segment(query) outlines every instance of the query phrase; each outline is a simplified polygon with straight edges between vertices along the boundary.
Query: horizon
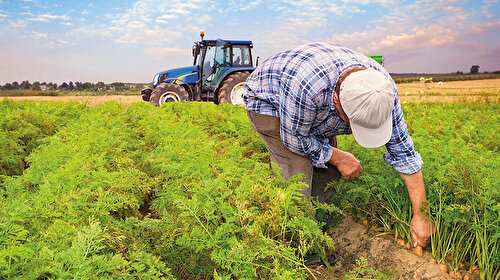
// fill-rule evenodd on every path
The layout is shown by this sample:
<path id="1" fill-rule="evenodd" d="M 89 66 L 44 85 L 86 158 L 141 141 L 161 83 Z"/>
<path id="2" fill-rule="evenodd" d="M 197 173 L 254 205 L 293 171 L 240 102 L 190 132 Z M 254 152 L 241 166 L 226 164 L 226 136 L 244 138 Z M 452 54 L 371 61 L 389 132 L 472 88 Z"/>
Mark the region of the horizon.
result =
<path id="1" fill-rule="evenodd" d="M 259 56 L 259 63 L 273 54 L 298 45 L 314 41 L 337 43 L 366 54 L 383 54 L 385 58 L 384 67 L 392 74 L 448 74 L 460 71 L 468 73 L 472 65 L 480 65 L 479 73 L 500 71 L 500 9 L 498 0 L 466 1 L 424 0 L 414 1 L 368 0 L 317 1 L 310 0 L 252 1 L 185 0 L 163 1 L 159 0 L 127 1 L 89 1 L 85 2 L 32 0 L 7 1 L 0 0 L 0 84 L 27 81 L 62 83 L 71 81 L 100 82 L 149 83 L 158 71 L 192 65 L 191 46 L 200 39 L 199 32 L 204 30 L 206 39 L 252 40 L 254 59 Z"/>
<path id="2" fill-rule="evenodd" d="M 486 71 L 487 72 L 480 72 L 473 74 L 468 72 L 464 73 L 405 73 L 388 73 L 392 76 L 426 76 L 424 75 L 433 76 L 438 76 L 442 75 L 444 76 L 463 75 L 467 76 L 468 75 L 478 75 L 495 74 L 499 74 L 500 70 L 490 72 Z M 46 81 L 32 80 L 34 81 L 26 80 L 17 80 L 9 82 L 0 83 L 0 88 L 6 84 L 11 84 L 15 82 L 19 84 L 22 82 L 27 81 L 31 84 L 35 83 L 39 83 L 40 85 L 47 84 L 51 83 L 56 84 L 59 86 L 64 83 L 70 84 L 70 82 L 75 83 L 87 83 L 97 84 L 103 81 L 84 81 L 74 80 L 57 82 L 51 81 Z M 145 82 L 139 82 L 117 81 L 111 81 L 109 82 L 102 82 L 107 86 L 117 83 L 121 83 L 127 85 L 140 85 L 149 84 L 153 81 Z M 490 79 L 489 77 L 485 79 Z M 480 78 L 483 79 L 485 78 Z"/>

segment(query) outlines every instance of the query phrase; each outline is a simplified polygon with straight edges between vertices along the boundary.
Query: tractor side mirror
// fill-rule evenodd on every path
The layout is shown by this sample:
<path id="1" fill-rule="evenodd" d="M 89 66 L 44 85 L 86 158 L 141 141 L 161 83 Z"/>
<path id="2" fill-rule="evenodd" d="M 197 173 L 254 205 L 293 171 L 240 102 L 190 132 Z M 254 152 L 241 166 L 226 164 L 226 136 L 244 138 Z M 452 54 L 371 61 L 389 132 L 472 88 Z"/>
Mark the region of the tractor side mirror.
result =
<path id="1" fill-rule="evenodd" d="M 200 51 L 200 47 L 197 43 L 195 46 L 194 44 L 192 51 L 193 57 L 197 57 L 195 56 L 198 55 Z"/>

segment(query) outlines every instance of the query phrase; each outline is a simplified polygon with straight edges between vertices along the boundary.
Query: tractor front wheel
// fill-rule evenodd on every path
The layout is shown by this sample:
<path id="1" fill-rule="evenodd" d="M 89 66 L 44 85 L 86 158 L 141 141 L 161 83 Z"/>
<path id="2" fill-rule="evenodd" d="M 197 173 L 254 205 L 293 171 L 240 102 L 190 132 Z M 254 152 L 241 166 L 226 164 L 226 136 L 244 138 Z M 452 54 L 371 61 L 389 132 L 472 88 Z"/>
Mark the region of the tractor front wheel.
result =
<path id="1" fill-rule="evenodd" d="M 185 88 L 177 84 L 171 83 L 163 83 L 159 85 L 151 92 L 150 103 L 158 107 L 162 105 L 167 102 L 176 102 L 189 101 L 189 96 Z"/>
<path id="2" fill-rule="evenodd" d="M 219 91 L 217 100 L 219 104 L 226 103 L 230 103 L 234 105 L 243 105 L 243 98 L 245 81 L 250 74 L 249 72 L 240 72 L 231 75 L 224 81 Z"/>

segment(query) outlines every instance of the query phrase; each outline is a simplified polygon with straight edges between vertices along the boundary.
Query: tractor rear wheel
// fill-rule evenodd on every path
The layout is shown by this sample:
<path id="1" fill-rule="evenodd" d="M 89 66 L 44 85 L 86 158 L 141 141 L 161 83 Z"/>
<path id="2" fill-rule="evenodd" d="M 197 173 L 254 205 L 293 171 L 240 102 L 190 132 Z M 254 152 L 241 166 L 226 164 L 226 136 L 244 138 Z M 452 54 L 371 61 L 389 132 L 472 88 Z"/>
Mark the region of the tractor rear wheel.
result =
<path id="1" fill-rule="evenodd" d="M 150 99 L 150 103 L 153 104 L 157 107 L 162 105 L 167 102 L 176 102 L 189 101 L 189 96 L 185 88 L 177 84 L 171 83 L 163 83 L 159 85 L 152 91 Z"/>
<path id="2" fill-rule="evenodd" d="M 250 73 L 245 71 L 246 72 L 240 72 L 233 74 L 226 79 L 223 83 L 219 91 L 217 100 L 219 104 L 226 103 L 230 103 L 234 105 L 243 105 L 243 100 L 244 88 L 245 82 Z"/>

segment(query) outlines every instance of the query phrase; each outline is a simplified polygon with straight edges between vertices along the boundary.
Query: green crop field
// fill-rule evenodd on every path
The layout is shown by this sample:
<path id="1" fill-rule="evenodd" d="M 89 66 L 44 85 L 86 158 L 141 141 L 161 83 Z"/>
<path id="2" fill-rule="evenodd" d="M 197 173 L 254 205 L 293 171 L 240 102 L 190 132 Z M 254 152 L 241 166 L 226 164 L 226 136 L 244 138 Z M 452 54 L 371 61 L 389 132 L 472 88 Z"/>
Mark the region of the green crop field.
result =
<path id="1" fill-rule="evenodd" d="M 352 152 L 361 162 L 365 170 L 357 180 L 333 182 L 328 186 L 337 191 L 332 203 L 320 205 L 302 199 L 299 191 L 305 186 L 296 178 L 286 182 L 271 171 L 265 147 L 249 123 L 243 108 L 202 103 L 169 103 L 159 108 L 141 102 L 127 107 L 111 101 L 92 107 L 70 102 L 54 102 L 2 101 L 0 105 L 0 273 L 0 279 L 256 279 L 307 279 L 309 270 L 303 265 L 306 252 L 321 252 L 336 245 L 320 229 L 322 222 L 312 218 L 318 207 L 341 217 L 349 212 L 375 222 L 397 237 L 410 242 L 409 223 L 411 208 L 402 180 L 381 158 L 385 148 L 363 149 L 349 136 L 338 137 L 340 148 Z M 471 103 L 403 103 L 403 110 L 416 148 L 424 159 L 423 169 L 432 217 L 437 231 L 427 248 L 437 260 L 456 270 L 462 262 L 468 267 L 478 266 L 482 279 L 498 279 L 500 263 L 500 145 L 498 137 L 500 105 L 496 102 Z"/>

